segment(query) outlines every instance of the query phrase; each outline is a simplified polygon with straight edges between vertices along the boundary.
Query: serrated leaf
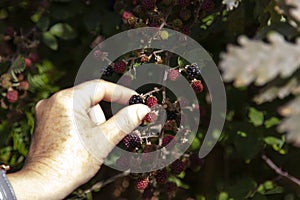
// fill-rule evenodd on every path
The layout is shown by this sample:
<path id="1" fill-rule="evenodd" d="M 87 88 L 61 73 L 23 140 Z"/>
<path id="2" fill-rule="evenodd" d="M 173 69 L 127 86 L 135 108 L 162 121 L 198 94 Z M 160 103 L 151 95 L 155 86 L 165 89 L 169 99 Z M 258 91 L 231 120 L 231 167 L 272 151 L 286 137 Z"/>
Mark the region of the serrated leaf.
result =
<path id="1" fill-rule="evenodd" d="M 270 102 L 277 98 L 282 99 L 286 97 L 291 94 L 299 94 L 300 92 L 300 82 L 296 79 L 298 78 L 291 78 L 286 84 L 282 86 L 274 86 L 267 88 L 263 89 L 260 93 L 260 94 L 254 97 L 254 100 L 257 104 L 261 104 L 266 102 Z"/>
<path id="2" fill-rule="evenodd" d="M 57 23 L 50 28 L 49 32 L 53 35 L 65 40 L 67 40 L 74 39 L 76 36 L 77 35 L 73 27 L 68 24 L 64 23 Z"/>
<path id="3" fill-rule="evenodd" d="M 18 56 L 13 62 L 10 68 L 10 71 L 13 81 L 18 81 L 17 76 L 16 78 L 16 74 L 23 72 L 25 69 L 25 60 L 23 56 L 19 55 Z"/>
<path id="4" fill-rule="evenodd" d="M 293 18 L 299 22 L 300 22 L 300 0 L 284 0 L 285 4 L 290 7 L 289 9 L 289 13 Z"/>
<path id="5" fill-rule="evenodd" d="M 229 45 L 227 53 L 221 54 L 221 60 L 220 66 L 223 71 L 223 77 L 225 81 L 234 81 L 234 85 L 237 87 L 246 86 L 253 82 L 257 85 L 261 86 L 279 76 L 282 78 L 286 78 L 293 74 L 300 66 L 300 38 L 298 38 L 295 44 L 285 41 L 283 36 L 275 32 L 268 35 L 269 44 L 262 41 L 248 39 L 244 36 L 239 37 L 238 42 L 240 46 Z"/>
<path id="6" fill-rule="evenodd" d="M 294 144 L 295 146 L 300 147 L 300 100 L 300 96 L 297 97 L 297 98 L 289 103 L 285 106 L 281 108 L 280 109 L 279 111 L 281 115 L 285 116 L 285 118 L 279 126 L 278 129 L 281 132 L 286 132 L 287 134 L 286 139 L 287 137 L 287 141 Z"/>
<path id="7" fill-rule="evenodd" d="M 249 110 L 248 116 L 251 123 L 255 126 L 259 126 L 263 124 L 264 120 L 264 116 L 263 112 L 259 111 L 256 109 L 252 107 L 250 107 Z"/>
<path id="8" fill-rule="evenodd" d="M 46 46 L 47 46 L 51 49 L 56 51 L 58 49 L 58 45 L 57 40 L 52 34 L 48 32 L 44 32 L 42 35 L 42 40 Z"/>

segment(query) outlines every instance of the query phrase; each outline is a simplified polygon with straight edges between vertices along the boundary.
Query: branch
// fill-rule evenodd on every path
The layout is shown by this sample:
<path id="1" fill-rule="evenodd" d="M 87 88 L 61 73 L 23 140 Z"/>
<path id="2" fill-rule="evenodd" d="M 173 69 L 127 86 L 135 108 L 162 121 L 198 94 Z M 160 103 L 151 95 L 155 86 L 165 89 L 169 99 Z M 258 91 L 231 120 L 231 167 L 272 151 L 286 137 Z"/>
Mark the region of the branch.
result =
<path id="1" fill-rule="evenodd" d="M 100 181 L 96 183 L 90 188 L 84 191 L 84 192 L 82 193 L 87 194 L 93 191 L 98 190 L 107 185 L 108 185 L 108 184 L 113 182 L 119 178 L 124 177 L 130 174 L 130 172 L 131 171 L 127 170 L 108 179 L 103 181 Z"/>
<path id="2" fill-rule="evenodd" d="M 299 186 L 300 186 L 300 180 L 295 177 L 292 176 L 288 174 L 289 173 L 284 171 L 276 165 L 273 161 L 264 154 L 263 153 L 262 158 L 268 166 L 274 170 L 277 174 L 288 179 L 293 182 Z"/>

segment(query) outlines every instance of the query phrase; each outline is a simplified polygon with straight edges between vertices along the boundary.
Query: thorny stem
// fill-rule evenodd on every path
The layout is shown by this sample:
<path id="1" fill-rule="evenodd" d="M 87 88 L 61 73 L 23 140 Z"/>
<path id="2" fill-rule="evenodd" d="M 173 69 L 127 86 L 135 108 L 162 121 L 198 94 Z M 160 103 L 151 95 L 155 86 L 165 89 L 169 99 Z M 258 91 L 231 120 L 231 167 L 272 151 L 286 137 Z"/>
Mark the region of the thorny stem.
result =
<path id="1" fill-rule="evenodd" d="M 262 158 L 268 166 L 274 170 L 277 174 L 288 179 L 293 182 L 299 186 L 300 186 L 300 180 L 297 178 L 288 174 L 289 173 L 284 171 L 279 167 L 269 158 L 264 154 L 261 156 Z"/>
<path id="2" fill-rule="evenodd" d="M 98 190 L 107 185 L 115 181 L 119 178 L 124 177 L 130 174 L 130 170 L 126 170 L 128 171 L 125 171 L 114 176 L 106 180 L 102 181 L 100 181 L 96 183 L 90 188 L 84 191 L 83 190 L 83 194 L 87 194 L 93 191 L 94 191 Z"/>

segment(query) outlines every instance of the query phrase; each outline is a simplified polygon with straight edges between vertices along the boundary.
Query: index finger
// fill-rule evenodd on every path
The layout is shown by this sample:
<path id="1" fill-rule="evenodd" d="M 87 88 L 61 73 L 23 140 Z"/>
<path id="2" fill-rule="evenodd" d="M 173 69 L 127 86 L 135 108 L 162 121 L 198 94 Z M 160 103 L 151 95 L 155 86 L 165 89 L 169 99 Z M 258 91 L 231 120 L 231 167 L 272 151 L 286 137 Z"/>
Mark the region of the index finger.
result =
<path id="1" fill-rule="evenodd" d="M 82 83 L 74 87 L 74 92 L 76 96 L 76 98 L 79 98 L 84 107 L 87 108 L 91 107 L 97 104 L 102 100 L 110 102 L 116 102 L 122 104 L 127 104 L 131 96 L 138 93 L 133 90 L 117 84 L 111 82 L 105 81 L 101 79 L 96 79 L 98 80 L 93 80 Z"/>

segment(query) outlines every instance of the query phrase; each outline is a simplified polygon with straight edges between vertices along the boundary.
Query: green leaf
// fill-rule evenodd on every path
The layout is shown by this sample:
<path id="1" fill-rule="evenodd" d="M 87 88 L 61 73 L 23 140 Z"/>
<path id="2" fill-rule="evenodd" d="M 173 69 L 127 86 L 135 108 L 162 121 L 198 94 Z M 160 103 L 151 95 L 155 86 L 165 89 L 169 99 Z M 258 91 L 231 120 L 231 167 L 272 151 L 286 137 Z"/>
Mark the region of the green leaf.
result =
<path id="1" fill-rule="evenodd" d="M 0 9 L 0 21 L 2 19 L 6 19 L 8 16 L 8 12 L 4 9 Z"/>
<path id="2" fill-rule="evenodd" d="M 265 137 L 264 140 L 266 144 L 274 146 L 279 146 L 277 147 L 282 148 L 285 142 L 282 140 L 278 138 L 271 136 L 267 136 L 269 137 Z"/>
<path id="3" fill-rule="evenodd" d="M 279 119 L 275 117 L 271 117 L 271 118 L 265 121 L 264 124 L 267 129 L 279 124 L 280 122 L 280 120 Z"/>
<path id="4" fill-rule="evenodd" d="M 250 121 L 253 125 L 257 127 L 258 126 L 262 125 L 264 121 L 264 116 L 263 112 L 259 111 L 256 109 L 252 107 L 250 107 L 249 110 L 248 116 L 250 120 Z"/>
<path id="5" fill-rule="evenodd" d="M 17 79 L 16 74 L 23 72 L 25 69 L 25 60 L 23 56 L 19 55 L 18 56 L 13 62 L 10 69 L 10 72 L 13 79 L 13 81 L 17 82 L 18 81 L 18 77 Z"/>
<path id="6" fill-rule="evenodd" d="M 52 34 L 48 32 L 44 32 L 42 35 L 42 40 L 46 46 L 47 46 L 51 49 L 56 51 L 58 49 L 58 45 L 57 40 Z"/>
<path id="7" fill-rule="evenodd" d="M 74 39 L 76 36 L 77 35 L 75 31 L 69 24 L 63 23 L 57 23 L 50 28 L 49 32 L 53 35 L 65 40 L 67 40 Z"/>
<path id="8" fill-rule="evenodd" d="M 174 176 L 170 176 L 168 179 L 168 181 L 173 182 L 178 186 L 176 187 L 179 187 L 185 189 L 189 189 L 189 185 L 186 184 L 182 182 L 183 181 L 178 178 Z"/>
<path id="9" fill-rule="evenodd" d="M 50 20 L 48 17 L 44 17 L 40 18 L 36 25 L 37 25 L 37 26 L 41 31 L 45 31 L 49 28 Z"/>

